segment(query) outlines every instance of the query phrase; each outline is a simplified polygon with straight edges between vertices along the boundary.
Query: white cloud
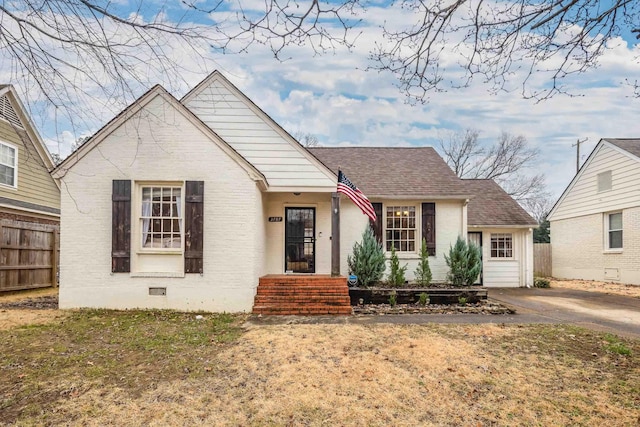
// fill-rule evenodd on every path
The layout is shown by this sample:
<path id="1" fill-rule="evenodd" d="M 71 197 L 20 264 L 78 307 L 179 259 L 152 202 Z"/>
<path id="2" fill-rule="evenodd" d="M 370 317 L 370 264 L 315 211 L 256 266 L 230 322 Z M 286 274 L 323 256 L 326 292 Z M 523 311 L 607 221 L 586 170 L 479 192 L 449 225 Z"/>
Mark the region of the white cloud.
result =
<path id="1" fill-rule="evenodd" d="M 356 47 L 350 51 L 338 46 L 335 52 L 317 57 L 309 46 L 287 48 L 284 62 L 276 61 L 267 46 L 253 45 L 249 54 L 225 55 L 211 53 L 205 45 L 196 48 L 202 57 L 193 54 L 175 41 L 167 41 L 164 51 L 182 66 L 178 74 L 163 73 L 161 69 L 153 68 L 136 70 L 147 74 L 148 87 L 134 84 L 135 95 L 139 96 L 154 83 L 160 83 L 179 97 L 214 69 L 219 69 L 260 107 L 291 133 L 299 131 L 315 134 L 323 145 L 350 145 L 387 146 L 418 144 L 435 146 L 445 131 L 472 127 L 480 130 L 484 139 L 491 140 L 504 131 L 524 136 L 542 152 L 538 170 L 544 172 L 553 195 L 557 197 L 575 173 L 575 148 L 570 146 L 578 139 L 590 138 L 582 147 L 582 154 L 587 155 L 601 137 L 640 137 L 640 122 L 636 119 L 640 100 L 631 96 L 629 89 L 620 85 L 628 75 L 640 79 L 639 47 L 620 40 L 612 42 L 600 60 L 600 68 L 565 79 L 566 86 L 583 96 L 577 97 L 558 96 L 541 103 L 522 99 L 518 84 L 524 78 L 526 69 L 515 71 L 511 78 L 512 92 L 487 93 L 487 86 L 476 80 L 467 88 L 432 94 L 426 105 L 409 105 L 396 86 L 397 82 L 389 72 L 366 71 L 370 51 L 379 40 L 383 22 L 399 29 L 414 17 L 410 11 L 371 6 L 367 13 L 367 20 L 358 26 L 354 34 L 361 32 Z M 52 152 L 64 154 L 77 138 L 98 129 L 124 107 L 119 98 L 102 95 L 94 84 L 83 82 L 91 97 L 80 97 L 76 109 L 97 112 L 90 119 L 73 123 L 63 121 L 53 108 L 40 113 L 35 107 L 32 112 Z M 452 48 L 443 52 L 443 63 L 455 67 L 456 55 Z M 548 84 L 543 75 L 534 75 L 530 83 L 542 89 Z M 0 67 L 0 77 L 8 80 L 8 67 Z M 252 8 L 263 7 L 265 3 L 254 1 Z M 460 71 L 453 69 L 452 79 L 458 78 Z M 23 85 L 22 90 L 28 92 L 30 85 Z"/>

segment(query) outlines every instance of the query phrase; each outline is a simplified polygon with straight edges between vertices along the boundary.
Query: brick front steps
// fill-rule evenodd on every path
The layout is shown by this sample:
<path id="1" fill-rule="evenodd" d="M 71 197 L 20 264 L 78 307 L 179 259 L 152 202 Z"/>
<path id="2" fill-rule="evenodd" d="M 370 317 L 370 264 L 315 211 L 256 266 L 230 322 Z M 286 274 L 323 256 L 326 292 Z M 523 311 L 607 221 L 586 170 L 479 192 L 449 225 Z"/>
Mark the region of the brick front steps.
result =
<path id="1" fill-rule="evenodd" d="M 333 277 L 326 275 L 268 275 L 260 278 L 253 309 L 253 314 L 274 315 L 350 315 L 352 311 L 346 277 Z"/>

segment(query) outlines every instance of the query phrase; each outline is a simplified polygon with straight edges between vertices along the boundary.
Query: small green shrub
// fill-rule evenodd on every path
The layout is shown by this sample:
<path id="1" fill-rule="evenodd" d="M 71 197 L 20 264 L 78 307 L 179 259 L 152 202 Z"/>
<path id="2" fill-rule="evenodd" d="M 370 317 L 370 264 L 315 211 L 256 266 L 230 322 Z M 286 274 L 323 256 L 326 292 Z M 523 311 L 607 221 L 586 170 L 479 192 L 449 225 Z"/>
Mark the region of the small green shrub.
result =
<path id="1" fill-rule="evenodd" d="M 381 280 L 386 267 L 386 260 L 383 247 L 376 239 L 371 229 L 368 225 L 362 235 L 362 242 L 356 242 L 353 247 L 352 254 L 348 256 L 347 261 L 350 274 L 355 274 L 358 278 L 358 285 L 366 287 Z"/>
<path id="2" fill-rule="evenodd" d="M 420 259 L 417 267 L 414 273 L 416 280 L 416 284 L 420 286 L 426 287 L 430 285 L 432 278 L 432 274 L 429 263 L 429 256 L 427 247 L 426 243 L 426 239 L 423 238 L 420 253 Z"/>
<path id="3" fill-rule="evenodd" d="M 468 243 L 459 236 L 454 246 L 450 247 L 449 256 L 445 255 L 445 260 L 449 270 L 447 278 L 453 286 L 471 286 L 477 279 L 482 269 L 481 253 L 479 247 L 472 243 Z"/>
<path id="4" fill-rule="evenodd" d="M 426 306 L 430 301 L 429 295 L 425 292 L 423 292 L 419 294 L 419 305 L 424 306 Z"/>
<path id="5" fill-rule="evenodd" d="M 388 282 L 390 286 L 397 287 L 404 286 L 406 280 L 405 277 L 405 273 L 408 265 L 406 264 L 402 267 L 400 267 L 400 262 L 394 247 L 392 247 L 390 259 L 390 270 L 388 278 Z"/>
<path id="6" fill-rule="evenodd" d="M 389 303 L 391 307 L 395 307 L 397 304 L 397 295 L 395 290 L 391 292 L 389 299 Z"/>
<path id="7" fill-rule="evenodd" d="M 534 280 L 534 287 L 539 288 L 550 288 L 550 282 L 548 279 L 541 277 L 535 277 Z"/>
<path id="8" fill-rule="evenodd" d="M 468 298 L 464 296 L 460 296 L 458 299 L 458 303 L 463 306 L 467 304 L 468 300 Z"/>

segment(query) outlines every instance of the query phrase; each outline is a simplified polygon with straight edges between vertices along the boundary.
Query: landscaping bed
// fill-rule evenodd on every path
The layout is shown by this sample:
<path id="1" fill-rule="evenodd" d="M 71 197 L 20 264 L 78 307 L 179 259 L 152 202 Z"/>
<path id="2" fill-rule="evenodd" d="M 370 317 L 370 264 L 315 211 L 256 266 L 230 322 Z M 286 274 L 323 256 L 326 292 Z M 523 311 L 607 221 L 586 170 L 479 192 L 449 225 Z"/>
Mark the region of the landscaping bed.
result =
<path id="1" fill-rule="evenodd" d="M 475 314 L 498 315 L 513 314 L 515 311 L 499 303 L 492 301 L 484 300 L 476 303 L 458 304 L 428 304 L 423 306 L 418 304 L 396 304 L 394 307 L 389 304 L 375 304 L 357 305 L 352 307 L 353 315 L 389 315 L 412 314 Z"/>
<path id="2" fill-rule="evenodd" d="M 496 315 L 513 314 L 515 311 L 499 303 L 487 300 L 487 289 L 478 286 L 461 288 L 439 287 L 403 289 L 387 288 L 349 288 L 353 315 L 433 314 L 483 314 Z M 424 300 L 428 294 L 428 301 L 421 301 L 421 295 Z M 390 302 L 394 299 L 394 305 Z"/>
<path id="3" fill-rule="evenodd" d="M 449 287 L 409 288 L 386 288 L 379 287 L 367 288 L 349 287 L 349 293 L 352 306 L 367 304 L 384 304 L 389 303 L 390 298 L 395 294 L 397 304 L 414 304 L 419 302 L 421 294 L 427 294 L 431 304 L 459 304 L 462 298 L 467 303 L 477 303 L 487 299 L 487 289 L 477 286 L 474 287 L 454 288 Z"/>

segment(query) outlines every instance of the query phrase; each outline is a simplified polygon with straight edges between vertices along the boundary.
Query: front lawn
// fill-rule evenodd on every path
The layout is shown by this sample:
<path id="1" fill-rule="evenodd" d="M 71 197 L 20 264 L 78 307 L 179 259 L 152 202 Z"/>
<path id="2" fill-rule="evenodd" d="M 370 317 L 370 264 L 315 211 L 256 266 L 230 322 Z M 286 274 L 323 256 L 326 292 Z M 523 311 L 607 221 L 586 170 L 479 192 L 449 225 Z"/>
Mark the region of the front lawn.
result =
<path id="1" fill-rule="evenodd" d="M 640 342 L 565 325 L 329 325 L 254 326 L 243 330 L 244 316 L 204 314 L 201 320 L 196 315 L 162 311 L 129 311 L 85 310 L 69 313 L 63 320 L 43 325 L 18 327 L 0 331 L 0 422 L 21 424 L 130 425 L 346 425 L 377 426 L 400 425 L 543 425 L 637 425 L 640 415 Z"/>

